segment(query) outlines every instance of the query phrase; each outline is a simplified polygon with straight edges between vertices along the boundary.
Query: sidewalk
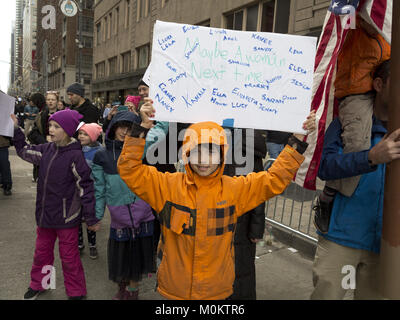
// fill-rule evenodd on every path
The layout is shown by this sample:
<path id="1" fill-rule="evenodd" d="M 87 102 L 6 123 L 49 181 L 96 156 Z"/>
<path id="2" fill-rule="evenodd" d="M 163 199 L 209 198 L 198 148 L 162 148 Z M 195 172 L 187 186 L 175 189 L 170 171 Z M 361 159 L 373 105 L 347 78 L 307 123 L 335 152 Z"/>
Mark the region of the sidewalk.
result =
<path id="1" fill-rule="evenodd" d="M 0 199 L 0 300 L 21 300 L 29 285 L 36 235 L 36 226 L 34 214 L 36 191 L 36 184 L 31 182 L 32 176 L 32 165 L 17 157 L 14 149 L 10 147 L 10 159 L 13 176 L 13 195 L 9 197 L 4 197 L 1 191 Z M 303 256 L 300 252 L 294 252 L 282 243 L 273 241 L 272 246 L 258 245 L 256 262 L 257 282 L 257 299 L 262 300 L 277 300 L 281 299 L 294 300 L 308 300 L 312 290 L 312 261 Z M 90 260 L 87 246 L 82 254 L 82 261 L 84 266 L 87 284 L 87 300 L 111 300 L 117 290 L 117 285 L 108 280 L 107 271 L 107 249 L 108 231 L 110 220 L 109 214 L 106 213 L 100 230 L 97 235 L 99 256 L 97 260 Z M 56 289 L 45 293 L 38 298 L 44 300 L 63 300 L 67 299 L 63 282 L 62 270 L 58 252 L 58 244 L 55 249 Z M 155 290 L 155 275 L 141 283 L 140 298 L 144 300 L 158 300 L 163 299 Z M 87 245 L 86 232 L 84 238 Z"/>

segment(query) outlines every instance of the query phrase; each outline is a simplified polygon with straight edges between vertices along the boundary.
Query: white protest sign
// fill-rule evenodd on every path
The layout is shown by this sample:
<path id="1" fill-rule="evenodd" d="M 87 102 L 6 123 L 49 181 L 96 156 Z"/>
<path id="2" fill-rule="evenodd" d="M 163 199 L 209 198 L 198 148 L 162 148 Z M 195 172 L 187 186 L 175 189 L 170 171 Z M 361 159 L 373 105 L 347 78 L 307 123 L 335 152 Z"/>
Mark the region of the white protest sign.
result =
<path id="1" fill-rule="evenodd" d="M 204 121 L 213 121 L 219 124 L 234 127 L 276 130 L 290 132 L 303 133 L 302 125 L 310 111 L 314 65 L 316 50 L 316 38 L 300 36 L 269 33 L 236 31 L 156 21 L 154 29 L 150 82 L 150 96 L 153 100 L 156 111 L 156 120 L 164 121 L 192 123 Z"/>
<path id="2" fill-rule="evenodd" d="M 9 137 L 13 137 L 14 135 L 14 124 L 10 116 L 10 115 L 14 113 L 15 105 L 15 98 L 12 97 L 0 92 L 0 135 Z"/>

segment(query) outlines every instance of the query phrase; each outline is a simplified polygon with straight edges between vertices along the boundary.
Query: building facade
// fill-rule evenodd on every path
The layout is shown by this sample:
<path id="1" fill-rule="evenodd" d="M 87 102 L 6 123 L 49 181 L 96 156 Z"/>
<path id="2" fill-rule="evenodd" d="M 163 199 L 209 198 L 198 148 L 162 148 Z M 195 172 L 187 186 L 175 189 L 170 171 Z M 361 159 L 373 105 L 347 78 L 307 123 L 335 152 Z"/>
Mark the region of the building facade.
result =
<path id="1" fill-rule="evenodd" d="M 92 91 L 94 100 L 105 103 L 119 100 L 123 101 L 127 94 L 136 94 L 138 84 L 150 62 L 153 27 L 157 20 L 238 30 L 285 33 L 304 35 L 319 36 L 330 1 L 320 0 L 205 0 L 96 0 L 94 11 L 94 62 Z"/>
<path id="2" fill-rule="evenodd" d="M 37 27 L 38 25 L 36 58 L 39 74 L 39 78 L 36 85 L 38 91 L 43 92 L 55 90 L 60 92 L 60 96 L 64 101 L 68 102 L 66 90 L 72 83 L 79 82 L 85 85 L 86 96 L 90 96 L 91 83 L 92 79 L 93 51 L 93 10 L 94 0 L 79 0 L 75 2 L 81 5 L 82 11 L 77 14 L 73 17 L 68 17 L 63 14 L 59 6 L 60 0 L 38 0 L 38 4 Z M 52 14 L 50 12 L 43 14 L 41 10 L 44 6 L 52 6 L 55 10 L 55 29 L 44 27 L 41 21 Z"/>
<path id="3" fill-rule="evenodd" d="M 37 31 L 37 0 L 25 0 L 23 7 L 23 73 L 22 80 L 23 88 L 23 96 L 29 96 L 33 89 L 33 83 L 37 83 L 36 82 L 38 78 L 38 73 L 36 63 L 36 53 Z"/>
<path id="4" fill-rule="evenodd" d="M 16 17 L 15 24 L 13 28 L 14 32 L 14 40 L 12 46 L 14 53 L 14 58 L 11 63 L 14 70 L 14 80 L 11 84 L 11 88 L 15 95 L 22 95 L 23 91 L 23 0 L 16 0 Z"/>
<path id="5" fill-rule="evenodd" d="M 8 93 L 10 95 L 16 95 L 15 80 L 15 53 L 15 21 L 13 21 L 12 24 L 11 40 L 10 53 L 10 75 Z"/>

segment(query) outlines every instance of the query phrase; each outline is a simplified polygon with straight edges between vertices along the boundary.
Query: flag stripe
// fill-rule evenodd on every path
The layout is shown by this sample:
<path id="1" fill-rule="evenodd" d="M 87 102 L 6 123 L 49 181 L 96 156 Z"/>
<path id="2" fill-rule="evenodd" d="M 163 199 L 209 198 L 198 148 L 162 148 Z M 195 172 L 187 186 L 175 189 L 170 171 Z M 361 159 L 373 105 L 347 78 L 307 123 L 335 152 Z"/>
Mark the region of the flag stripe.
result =
<path id="1" fill-rule="evenodd" d="M 370 14 L 371 18 L 379 29 L 383 29 L 384 21 L 385 23 L 385 16 L 387 4 L 387 0 L 378 0 L 380 1 L 375 0 L 372 5 Z"/>
<path id="2" fill-rule="evenodd" d="M 334 26 L 335 21 L 334 16 L 335 15 L 331 15 L 327 23 L 324 28 L 320 43 L 318 46 L 318 48 L 315 65 L 315 71 L 318 68 L 320 63 L 324 56 L 326 47 L 331 39 L 332 33 Z"/>

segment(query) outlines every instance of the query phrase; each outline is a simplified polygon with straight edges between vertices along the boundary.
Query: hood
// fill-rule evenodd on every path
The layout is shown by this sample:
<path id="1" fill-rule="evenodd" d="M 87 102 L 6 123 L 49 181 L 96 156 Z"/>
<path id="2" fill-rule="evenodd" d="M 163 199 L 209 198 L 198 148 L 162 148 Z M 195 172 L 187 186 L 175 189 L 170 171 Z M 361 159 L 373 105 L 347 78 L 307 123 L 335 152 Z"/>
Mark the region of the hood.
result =
<path id="1" fill-rule="evenodd" d="M 229 147 L 224 129 L 216 123 L 212 122 L 202 122 L 191 125 L 186 131 L 182 148 L 182 157 L 189 180 L 193 181 L 195 180 L 195 174 L 192 170 L 188 162 L 188 154 L 198 145 L 203 144 L 207 144 L 212 143 L 221 146 L 223 154 L 223 161 L 215 173 L 207 177 L 201 177 L 196 174 L 196 177 L 201 179 L 201 180 L 209 178 L 219 177 L 223 175 L 225 164 L 225 158 L 227 154 Z"/>
<path id="2" fill-rule="evenodd" d="M 124 121 L 132 123 L 130 124 L 136 123 L 140 124 L 141 122 L 140 117 L 139 117 L 133 113 L 128 111 L 119 111 L 113 118 L 110 123 L 109 128 L 106 133 L 106 139 L 113 140 L 115 139 L 115 135 L 116 123 Z"/>

